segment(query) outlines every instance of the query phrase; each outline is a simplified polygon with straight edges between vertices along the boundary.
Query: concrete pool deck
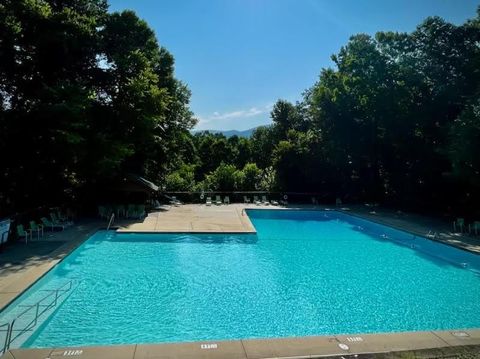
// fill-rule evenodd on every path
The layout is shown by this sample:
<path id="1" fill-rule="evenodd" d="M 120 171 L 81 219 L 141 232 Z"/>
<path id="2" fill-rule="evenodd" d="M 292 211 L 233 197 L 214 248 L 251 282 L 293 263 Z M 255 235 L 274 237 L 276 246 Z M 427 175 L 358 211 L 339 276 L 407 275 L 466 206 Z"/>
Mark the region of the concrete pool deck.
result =
<path id="1" fill-rule="evenodd" d="M 373 334 L 363 335 L 249 340 L 168 344 L 48 349 L 30 349 L 12 350 L 6 354 L 4 358 L 54 358 L 58 356 L 77 356 L 83 359 L 90 358 L 243 358 L 253 359 L 285 357 L 308 358 L 312 357 L 370 353 L 381 353 L 436 348 L 467 347 L 480 355 L 480 330 L 461 330 L 457 331 Z M 0 256 L 0 311 L 96 231 L 106 225 L 105 221 L 88 220 L 62 232 L 46 233 L 45 237 L 39 241 L 35 240 L 26 245 L 18 242 L 8 246 Z M 181 232 L 204 233 L 254 233 L 255 229 L 246 214 L 244 209 L 285 209 L 285 207 L 236 204 L 216 206 L 192 205 L 169 206 L 166 210 L 151 212 L 143 221 L 120 220 L 115 223 L 119 232 L 153 232 L 158 233 Z M 437 233 L 436 240 L 480 254 L 480 239 L 449 232 L 448 223 L 426 217 L 361 206 L 342 208 L 319 206 L 290 206 L 286 209 L 335 209 L 383 224 L 424 236 L 433 232 Z M 340 349 L 339 344 L 346 344 L 349 349 Z"/>
<path id="2" fill-rule="evenodd" d="M 60 232 L 45 232 L 43 237 L 39 239 L 34 238 L 26 244 L 23 241 L 12 244 L 3 250 L 0 254 L 0 311 L 24 291 L 32 285 L 79 245 L 97 231 L 103 223 L 95 220 L 80 223 L 72 227 Z"/>
<path id="3" fill-rule="evenodd" d="M 119 227 L 118 232 L 185 232 L 202 233 L 206 232 L 217 233 L 255 233 L 255 229 L 244 211 L 245 208 L 268 208 L 265 206 L 246 206 L 241 204 L 219 205 L 213 205 L 209 206 L 196 204 L 184 204 L 186 205 L 170 206 L 167 210 L 150 212 L 144 220 L 140 222 L 119 221 L 117 224 Z"/>
<path id="4" fill-rule="evenodd" d="M 182 343 L 125 345 L 94 347 L 72 347 L 41 349 L 12 349 L 1 358 L 6 359 L 53 359 L 63 357 L 76 357 L 80 359 L 92 359 L 97 358 L 116 359 L 247 359 L 286 358 L 296 358 L 343 357 L 369 354 L 368 358 L 376 358 L 375 354 L 383 354 L 377 358 L 389 358 L 388 353 L 392 354 L 391 358 L 457 358 L 459 354 L 466 353 L 465 358 L 476 358 L 480 353 L 480 330 L 467 330 L 458 332 L 444 331 L 369 334 L 363 335 L 319 336 L 286 338 L 196 342 Z"/>

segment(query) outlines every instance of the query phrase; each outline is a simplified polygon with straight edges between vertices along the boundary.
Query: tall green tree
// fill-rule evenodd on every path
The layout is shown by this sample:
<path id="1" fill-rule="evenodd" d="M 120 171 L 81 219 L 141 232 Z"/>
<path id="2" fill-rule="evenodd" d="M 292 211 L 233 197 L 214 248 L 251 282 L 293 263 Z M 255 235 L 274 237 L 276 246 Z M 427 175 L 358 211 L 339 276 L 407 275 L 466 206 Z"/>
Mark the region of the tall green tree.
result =
<path id="1" fill-rule="evenodd" d="M 4 170 L 0 179 L 0 200 L 2 209 L 18 210 L 42 204 L 63 201 L 85 188 L 95 189 L 95 185 L 124 172 L 134 172 L 159 179 L 181 152 L 177 148 L 185 143 L 188 132 L 195 122 L 188 106 L 190 93 L 184 84 L 175 79 L 172 55 L 165 49 L 159 46 L 152 30 L 132 12 L 108 13 L 108 6 L 105 0 L 38 0 L 5 0 L 0 5 L 0 126 L 2 130 L 0 148 L 1 153 L 11 153 L 2 162 Z"/>

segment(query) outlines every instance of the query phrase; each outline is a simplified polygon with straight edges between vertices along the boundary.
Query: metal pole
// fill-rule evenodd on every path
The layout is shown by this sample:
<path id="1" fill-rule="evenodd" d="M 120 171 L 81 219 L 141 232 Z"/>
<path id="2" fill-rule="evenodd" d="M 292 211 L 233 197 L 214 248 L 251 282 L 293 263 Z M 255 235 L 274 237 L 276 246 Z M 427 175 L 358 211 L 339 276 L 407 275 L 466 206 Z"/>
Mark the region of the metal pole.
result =
<path id="1" fill-rule="evenodd" d="M 11 338 L 12 334 L 15 321 L 15 319 L 14 319 L 11 324 L 10 326 L 10 330 L 7 336 L 8 339 L 6 344 L 5 351 L 8 350 L 11 343 Z"/>
<path id="2" fill-rule="evenodd" d="M 39 308 L 40 302 L 38 302 L 36 306 L 36 313 L 34 321 L 35 322 L 34 326 L 36 326 L 38 317 Z"/>
<path id="3" fill-rule="evenodd" d="M 8 340 L 10 331 L 10 323 L 7 324 L 6 336 L 4 346 L 2 350 L 1 354 L 5 354 L 5 353 L 8 348 L 7 349 L 8 344 Z"/>

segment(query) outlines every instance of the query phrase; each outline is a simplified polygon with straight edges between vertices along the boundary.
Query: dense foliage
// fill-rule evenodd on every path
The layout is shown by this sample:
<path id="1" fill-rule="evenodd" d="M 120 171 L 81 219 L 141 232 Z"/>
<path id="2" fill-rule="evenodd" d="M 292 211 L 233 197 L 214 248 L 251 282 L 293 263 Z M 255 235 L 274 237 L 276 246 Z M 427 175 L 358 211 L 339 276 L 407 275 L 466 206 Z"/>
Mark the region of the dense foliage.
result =
<path id="1" fill-rule="evenodd" d="M 329 200 L 338 196 L 347 201 L 367 201 L 387 203 L 417 208 L 453 209 L 466 212 L 479 207 L 480 189 L 480 22 L 479 16 L 460 26 L 453 25 L 437 17 L 427 19 L 411 33 L 378 32 L 375 37 L 363 34 L 352 36 L 347 44 L 332 58 L 336 68 L 323 69 L 316 83 L 304 93 L 301 101 L 295 104 L 279 100 L 271 112 L 272 126 L 258 128 L 249 140 L 202 134 L 193 136 L 196 157 L 190 170 L 199 188 L 222 189 L 266 189 L 284 191 L 314 192 Z M 235 181 L 246 162 L 255 163 L 260 171 L 254 180 L 243 186 Z"/>
<path id="2" fill-rule="evenodd" d="M 264 190 L 317 193 L 326 200 L 339 197 L 346 201 L 367 201 L 443 209 L 477 210 L 480 197 L 480 15 L 458 27 L 437 17 L 428 18 L 411 33 L 378 32 L 374 37 L 363 34 L 355 35 L 332 59 L 336 66 L 322 70 L 317 82 L 302 95 L 302 100 L 295 104 L 278 100 L 271 112 L 272 125 L 258 128 L 249 139 L 206 133 L 189 133 L 195 122 L 188 106 L 190 92 L 174 75 L 173 56 L 158 43 L 152 30 L 132 12 L 109 13 L 106 0 L 3 0 L 0 5 L 0 147 L 2 170 L 0 181 L 0 200 L 2 210 L 16 210 L 94 192 L 97 185 L 124 173 L 136 173 L 158 183 L 167 191 L 240 190 Z"/>
<path id="3" fill-rule="evenodd" d="M 158 44 L 153 31 L 131 11 L 109 14 L 106 0 L 4 0 L 0 4 L 0 145 L 2 170 L 0 181 L 0 206 L 3 211 L 31 208 L 37 205 L 62 201 L 82 193 L 91 193 L 97 185 L 122 173 L 132 172 L 157 180 L 176 160 L 176 154 L 182 155 L 183 139 L 194 124 L 188 105 L 190 93 L 184 84 L 174 78 L 173 56 Z"/>

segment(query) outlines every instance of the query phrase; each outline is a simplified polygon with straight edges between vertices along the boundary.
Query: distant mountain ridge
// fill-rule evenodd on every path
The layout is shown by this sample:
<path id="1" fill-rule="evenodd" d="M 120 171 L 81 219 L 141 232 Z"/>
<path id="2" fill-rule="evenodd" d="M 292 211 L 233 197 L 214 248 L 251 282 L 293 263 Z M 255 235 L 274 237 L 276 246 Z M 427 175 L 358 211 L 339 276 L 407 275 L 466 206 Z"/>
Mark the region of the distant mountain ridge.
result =
<path id="1" fill-rule="evenodd" d="M 241 131 L 235 130 L 195 130 L 191 132 L 195 133 L 208 132 L 218 134 L 222 134 L 226 137 L 228 138 L 234 136 L 242 137 L 246 138 L 250 138 L 252 134 L 257 127 Z"/>

